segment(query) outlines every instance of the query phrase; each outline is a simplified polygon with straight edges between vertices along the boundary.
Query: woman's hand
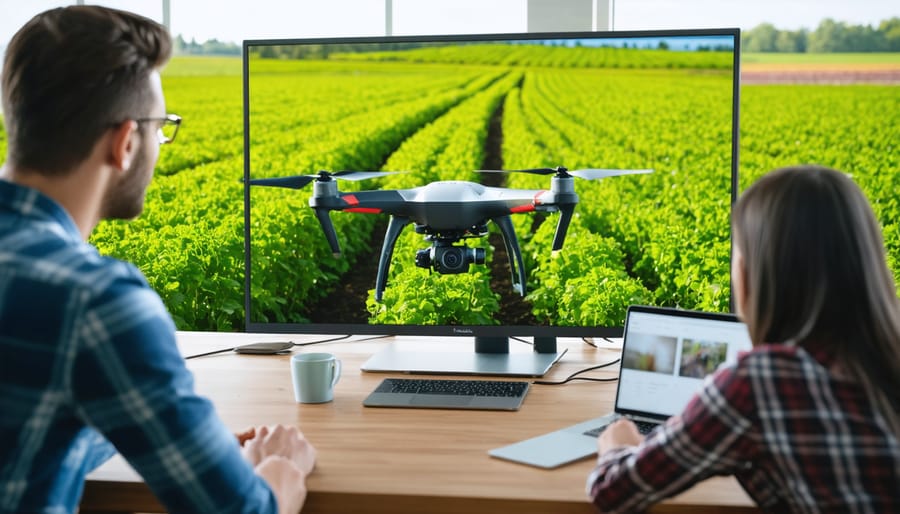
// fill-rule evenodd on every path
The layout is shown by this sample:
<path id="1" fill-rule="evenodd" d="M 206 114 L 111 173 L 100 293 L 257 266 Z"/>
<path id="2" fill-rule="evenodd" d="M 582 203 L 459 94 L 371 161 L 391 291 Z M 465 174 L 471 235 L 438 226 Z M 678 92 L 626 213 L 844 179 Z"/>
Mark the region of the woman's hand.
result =
<path id="1" fill-rule="evenodd" d="M 644 438 L 638 431 L 636 426 L 632 421 L 625 419 L 619 419 L 608 426 L 600 435 L 598 439 L 598 454 L 602 455 L 606 452 L 614 448 L 625 446 L 636 446 L 640 444 Z"/>

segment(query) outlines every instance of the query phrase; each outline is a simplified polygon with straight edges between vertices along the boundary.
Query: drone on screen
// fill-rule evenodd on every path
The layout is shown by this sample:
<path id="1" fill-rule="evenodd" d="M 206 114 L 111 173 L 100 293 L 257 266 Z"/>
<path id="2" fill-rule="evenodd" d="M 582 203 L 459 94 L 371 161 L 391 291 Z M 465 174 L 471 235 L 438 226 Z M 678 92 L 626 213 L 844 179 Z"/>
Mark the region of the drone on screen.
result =
<path id="1" fill-rule="evenodd" d="M 510 215 L 531 212 L 560 212 L 552 247 L 553 252 L 561 249 L 578 199 L 574 185 L 574 178 L 593 180 L 622 175 L 650 173 L 651 169 L 591 169 L 569 170 L 563 167 L 514 170 L 477 170 L 486 173 L 526 173 L 552 176 L 549 190 L 510 189 L 463 181 L 440 181 L 409 189 L 342 192 L 338 190 L 337 179 L 358 181 L 404 172 L 344 171 L 332 172 L 320 171 L 316 174 L 248 180 L 250 185 L 301 189 L 313 181 L 314 189 L 310 202 L 334 255 L 339 257 L 341 250 L 329 212 L 334 211 L 374 214 L 389 214 L 390 218 L 381 252 L 376 279 L 375 300 L 381 302 L 387 282 L 388 272 L 395 244 L 401 232 L 408 224 L 413 223 L 417 233 L 423 234 L 432 247 L 416 251 L 415 266 L 433 270 L 441 274 L 467 273 L 471 264 L 485 264 L 485 249 L 454 244 L 466 238 L 481 238 L 488 234 L 488 222 L 494 222 L 499 227 L 507 252 L 512 275 L 512 288 L 521 295 L 525 296 L 525 274 L 522 256 Z"/>

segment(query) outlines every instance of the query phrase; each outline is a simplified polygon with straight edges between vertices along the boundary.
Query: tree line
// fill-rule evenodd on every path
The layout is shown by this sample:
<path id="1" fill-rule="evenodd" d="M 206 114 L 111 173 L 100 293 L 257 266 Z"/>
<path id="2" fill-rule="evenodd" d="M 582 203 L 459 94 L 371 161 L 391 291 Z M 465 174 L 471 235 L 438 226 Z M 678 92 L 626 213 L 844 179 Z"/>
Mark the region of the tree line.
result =
<path id="1" fill-rule="evenodd" d="M 180 33 L 173 40 L 173 50 L 176 55 L 226 55 L 241 56 L 241 45 L 230 42 L 224 42 L 217 39 L 211 39 L 201 43 L 197 42 L 193 37 L 190 41 L 186 41 Z"/>
<path id="2" fill-rule="evenodd" d="M 839 52 L 900 52 L 900 17 L 894 17 L 881 22 L 877 28 L 870 25 L 853 25 L 828 18 L 823 20 L 815 30 L 800 29 L 795 31 L 778 29 L 770 23 L 763 23 L 748 31 L 742 33 L 742 52 L 822 53 Z"/>
<path id="3" fill-rule="evenodd" d="M 877 28 L 870 25 L 853 25 L 828 18 L 823 20 L 816 29 L 782 30 L 768 22 L 742 33 L 742 51 L 747 52 L 820 53 L 843 52 L 900 52 L 900 16 L 881 21 Z M 181 34 L 174 38 L 174 49 L 176 54 L 198 55 L 241 55 L 241 45 L 212 39 L 199 43 L 194 38 L 187 42 Z M 261 49 L 262 57 L 277 58 L 327 58 L 330 47 L 318 45 L 284 47 L 265 47 Z M 404 43 L 394 43 L 381 48 L 376 45 L 364 45 L 366 50 L 402 49 Z M 360 49 L 353 45 L 347 45 L 340 50 L 350 52 Z"/>

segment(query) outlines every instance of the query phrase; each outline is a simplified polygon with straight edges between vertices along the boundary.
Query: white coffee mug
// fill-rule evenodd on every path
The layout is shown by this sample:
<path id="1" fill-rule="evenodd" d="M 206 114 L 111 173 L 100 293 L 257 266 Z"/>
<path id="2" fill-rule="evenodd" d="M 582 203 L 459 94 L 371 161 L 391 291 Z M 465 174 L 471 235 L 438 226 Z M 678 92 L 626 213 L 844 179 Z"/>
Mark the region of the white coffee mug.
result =
<path id="1" fill-rule="evenodd" d="M 295 401 L 302 403 L 322 403 L 332 401 L 334 396 L 334 388 L 340 377 L 342 368 L 341 361 L 337 359 L 335 355 L 328 353 L 300 353 L 292 355 L 291 362 L 291 371 Z"/>

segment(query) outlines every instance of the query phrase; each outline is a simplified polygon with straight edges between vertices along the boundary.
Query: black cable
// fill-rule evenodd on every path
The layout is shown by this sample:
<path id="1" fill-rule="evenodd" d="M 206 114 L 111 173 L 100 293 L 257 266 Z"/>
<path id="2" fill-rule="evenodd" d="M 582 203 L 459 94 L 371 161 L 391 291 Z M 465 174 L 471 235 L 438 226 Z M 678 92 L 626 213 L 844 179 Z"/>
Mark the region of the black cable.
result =
<path id="1" fill-rule="evenodd" d="M 187 356 L 184 357 L 185 360 L 217 354 L 235 350 L 235 346 L 230 348 L 217 350 L 204 353 Z"/>
<path id="2" fill-rule="evenodd" d="M 582 337 L 583 342 L 595 348 L 599 348 L 595 342 L 593 340 L 598 338 L 595 338 Z M 612 344 L 616 344 L 616 342 L 611 339 L 607 337 L 601 337 L 598 339 L 601 339 L 607 343 Z"/>
<path id="3" fill-rule="evenodd" d="M 319 344 L 343 340 L 352 336 L 350 334 L 322 340 L 298 343 L 294 343 L 293 341 L 285 341 L 285 343 L 291 343 L 293 347 L 300 347 Z M 185 360 L 212 355 L 231 351 L 235 351 L 238 347 L 232 347 L 188 356 L 184 357 Z M 354 341 L 363 341 L 388 337 L 391 335 L 379 335 L 356 340 Z M 288 349 L 287 349 L 272 352 L 267 354 L 275 354 L 282 353 Z"/>
<path id="4" fill-rule="evenodd" d="M 613 365 L 619 362 L 619 358 L 615 359 L 615 360 L 599 365 L 583 369 L 578 371 L 561 381 L 549 381 L 537 380 L 532 382 L 533 384 L 546 385 L 561 385 L 573 380 L 578 380 L 602 382 L 610 382 L 618 380 L 618 378 L 602 378 L 580 377 L 576 376 L 583 373 Z"/>
<path id="5" fill-rule="evenodd" d="M 509 336 L 509 339 L 529 345 L 533 345 L 533 343 L 524 339 L 520 338 L 516 336 Z M 589 345 L 595 348 L 599 348 L 589 337 L 583 336 L 581 338 L 584 343 Z M 607 342 L 612 344 L 614 342 L 608 338 L 604 337 L 600 338 Z"/>
<path id="6" fill-rule="evenodd" d="M 533 343 L 524 339 L 522 339 L 516 336 L 509 336 L 509 339 L 526 344 L 534 346 L 533 345 Z"/>
<path id="7" fill-rule="evenodd" d="M 526 340 L 516 336 L 509 336 L 509 340 L 515 340 L 515 341 L 530 345 L 533 345 L 533 342 Z M 585 336 L 581 338 L 584 343 L 589 345 L 595 348 L 599 347 L 588 337 Z M 610 339 L 606 337 L 602 337 L 603 340 L 609 343 L 613 344 L 614 342 Z"/>
<path id="8" fill-rule="evenodd" d="M 392 333 L 387 335 L 378 335 L 367 337 L 360 339 L 355 339 L 352 341 L 347 342 L 359 342 L 380 339 L 392 337 L 396 337 Z M 303 346 L 322 343 L 327 342 L 335 341 L 339 339 L 344 339 L 351 336 L 344 336 L 342 337 L 328 340 L 311 342 L 307 343 L 301 343 L 296 346 Z"/>
<path id="9" fill-rule="evenodd" d="M 352 335 L 346 335 L 328 339 L 315 341 L 300 343 L 294 343 L 293 346 L 306 346 L 325 343 L 330 342 L 342 340 L 349 338 Z M 382 337 L 384 336 L 379 336 Z"/>

